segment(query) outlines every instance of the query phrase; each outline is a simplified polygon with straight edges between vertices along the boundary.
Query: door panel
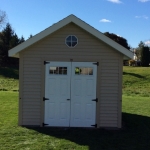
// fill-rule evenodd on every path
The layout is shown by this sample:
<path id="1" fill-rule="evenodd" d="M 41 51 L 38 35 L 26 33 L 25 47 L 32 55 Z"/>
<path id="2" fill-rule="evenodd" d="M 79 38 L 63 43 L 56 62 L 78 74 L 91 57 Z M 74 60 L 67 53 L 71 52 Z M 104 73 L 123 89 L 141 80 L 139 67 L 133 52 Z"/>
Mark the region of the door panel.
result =
<path id="1" fill-rule="evenodd" d="M 50 62 L 50 64 L 46 64 L 46 68 L 45 91 L 45 97 L 49 99 L 45 101 L 45 117 L 44 122 L 50 126 L 69 126 L 70 116 L 70 101 L 66 100 L 69 99 L 70 99 L 70 82 L 71 68 L 71 64 L 66 62 Z"/>
<path id="2" fill-rule="evenodd" d="M 91 100 L 96 99 L 96 80 L 97 70 L 97 66 L 90 62 L 91 63 L 85 62 L 73 62 L 72 65 L 71 87 L 71 109 L 70 126 L 73 127 L 91 127 L 91 125 L 95 124 L 96 112 L 96 102 L 95 102 Z M 78 70 L 77 71 L 79 72 L 76 72 L 76 68 L 80 69 Z"/>

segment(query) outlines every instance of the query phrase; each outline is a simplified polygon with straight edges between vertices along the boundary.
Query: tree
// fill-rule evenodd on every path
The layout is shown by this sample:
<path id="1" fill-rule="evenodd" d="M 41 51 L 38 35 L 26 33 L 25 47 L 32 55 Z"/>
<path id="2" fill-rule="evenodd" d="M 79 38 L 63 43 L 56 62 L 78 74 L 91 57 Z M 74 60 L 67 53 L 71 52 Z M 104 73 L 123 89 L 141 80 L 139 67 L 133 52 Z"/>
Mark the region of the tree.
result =
<path id="1" fill-rule="evenodd" d="M 150 58 L 149 53 L 149 47 L 147 46 L 143 46 L 145 47 L 141 47 L 141 65 L 144 67 L 148 67 L 149 65 L 149 56 Z"/>
<path id="2" fill-rule="evenodd" d="M 6 19 L 6 15 L 5 11 L 0 10 L 0 26 L 1 28 L 4 23 L 5 23 Z"/>
<path id="3" fill-rule="evenodd" d="M 29 39 L 33 37 L 33 35 L 31 33 L 30 36 L 27 38 Z"/>
<path id="4" fill-rule="evenodd" d="M 145 46 L 144 42 L 140 41 L 139 46 L 138 44 L 139 48 L 143 48 Z"/>
<path id="5" fill-rule="evenodd" d="M 138 58 L 138 60 L 142 61 L 141 62 L 141 65 L 144 67 L 148 67 L 150 62 L 150 54 L 149 47 L 144 44 L 144 42 L 140 41 L 140 42 L 137 49 L 136 50 L 136 54 Z"/>
<path id="6" fill-rule="evenodd" d="M 4 28 L 0 34 L 0 65 L 3 66 L 17 66 L 18 68 L 19 62 L 17 58 L 12 58 L 8 57 L 8 50 L 14 47 L 23 42 L 24 42 L 24 38 L 22 36 L 20 40 L 17 35 L 14 31 L 9 23 L 7 23 L 5 28 Z"/>
<path id="7" fill-rule="evenodd" d="M 118 36 L 117 35 L 113 33 L 105 32 L 104 35 L 105 35 L 113 40 L 124 47 L 128 49 L 132 48 L 128 45 L 128 44 L 127 40 L 125 38 Z"/>
<path id="8" fill-rule="evenodd" d="M 135 49 L 135 53 L 136 55 L 138 60 L 141 60 L 141 51 L 144 46 L 145 46 L 144 42 L 140 41 L 139 45 L 138 43 L 138 48 Z"/>
<path id="9" fill-rule="evenodd" d="M 19 39 L 19 44 L 23 43 L 25 40 L 23 36 Z"/>

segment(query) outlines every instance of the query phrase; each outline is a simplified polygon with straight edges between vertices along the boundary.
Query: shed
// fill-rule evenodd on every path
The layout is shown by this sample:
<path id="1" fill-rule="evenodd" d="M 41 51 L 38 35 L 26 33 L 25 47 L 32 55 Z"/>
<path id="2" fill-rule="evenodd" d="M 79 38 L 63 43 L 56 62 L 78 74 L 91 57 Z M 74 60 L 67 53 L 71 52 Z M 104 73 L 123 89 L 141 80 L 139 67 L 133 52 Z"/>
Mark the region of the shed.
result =
<path id="1" fill-rule="evenodd" d="M 133 58 L 133 53 L 115 42 L 85 22 L 73 15 L 70 15 L 63 19 L 29 39 L 9 51 L 9 57 L 19 57 L 19 125 L 25 126 L 32 125 L 39 126 L 62 127 L 108 127 L 121 128 L 122 100 L 122 78 L 123 58 Z"/>

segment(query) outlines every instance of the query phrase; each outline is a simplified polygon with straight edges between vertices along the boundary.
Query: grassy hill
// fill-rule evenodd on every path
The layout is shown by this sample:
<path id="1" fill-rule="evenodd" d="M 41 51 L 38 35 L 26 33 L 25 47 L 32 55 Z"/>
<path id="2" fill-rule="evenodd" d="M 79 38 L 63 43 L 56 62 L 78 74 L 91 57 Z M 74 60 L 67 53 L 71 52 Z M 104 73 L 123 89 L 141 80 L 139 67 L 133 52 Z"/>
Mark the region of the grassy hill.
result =
<path id="1" fill-rule="evenodd" d="M 137 96 L 146 97 L 150 97 L 150 67 L 124 67 L 123 70 L 123 95 Z"/>
<path id="2" fill-rule="evenodd" d="M 0 66 L 0 91 L 18 91 L 19 87 L 19 80 L 18 82 L 19 77 L 19 73 L 18 69 L 10 68 L 1 68 Z"/>

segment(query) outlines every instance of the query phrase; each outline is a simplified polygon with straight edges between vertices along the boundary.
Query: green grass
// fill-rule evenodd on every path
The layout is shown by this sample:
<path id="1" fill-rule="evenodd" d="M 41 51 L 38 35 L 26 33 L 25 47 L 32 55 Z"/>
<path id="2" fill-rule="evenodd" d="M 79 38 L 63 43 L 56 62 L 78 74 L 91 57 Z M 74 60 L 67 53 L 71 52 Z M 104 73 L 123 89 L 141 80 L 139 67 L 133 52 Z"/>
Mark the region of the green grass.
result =
<path id="1" fill-rule="evenodd" d="M 124 67 L 123 70 L 123 94 L 126 95 L 131 96 L 129 95 L 136 96 L 149 97 L 150 97 L 150 67 Z"/>
<path id="2" fill-rule="evenodd" d="M 136 97 L 134 98 L 130 96 L 123 96 L 123 130 L 114 131 L 101 129 L 69 128 L 49 128 L 31 127 L 29 128 L 17 126 L 18 114 L 18 92 L 4 92 L 0 91 L 0 107 L 1 105 L 0 114 L 0 150 L 4 150 L 8 149 L 13 150 L 55 150 L 53 149 L 60 150 L 58 149 L 67 150 L 101 150 L 146 150 L 150 149 L 150 108 L 150 102 L 149 98 L 145 97 Z"/>
<path id="3" fill-rule="evenodd" d="M 145 97 L 133 96 L 135 97 L 131 96 L 126 96 L 124 95 L 123 97 L 122 110 L 124 112 L 132 114 L 140 115 L 150 117 L 150 99 L 149 97 Z"/>
<path id="4" fill-rule="evenodd" d="M 15 86 L 18 90 L 18 71 L 14 69 L 4 68 L 0 70 L 0 81 L 5 80 L 7 81 L 0 86 L 7 91 L 0 91 L 0 150 L 62 150 L 114 150 L 150 150 L 150 99 L 149 95 L 150 79 L 150 68 L 134 67 L 124 67 L 123 84 L 123 95 L 122 110 L 123 112 L 122 117 L 123 129 L 116 131 L 100 129 L 72 128 L 57 128 L 23 127 L 18 126 L 18 92 L 11 92 Z M 9 81 L 13 80 L 12 83 Z"/>
<path id="5" fill-rule="evenodd" d="M 9 68 L 5 67 L 7 68 L 2 68 L 1 66 L 0 71 L 0 91 L 18 91 L 18 87 L 19 83 L 18 81 L 19 77 L 18 73 L 18 69 Z"/>

